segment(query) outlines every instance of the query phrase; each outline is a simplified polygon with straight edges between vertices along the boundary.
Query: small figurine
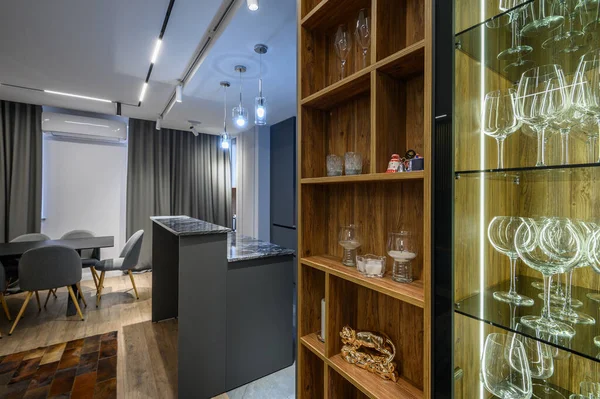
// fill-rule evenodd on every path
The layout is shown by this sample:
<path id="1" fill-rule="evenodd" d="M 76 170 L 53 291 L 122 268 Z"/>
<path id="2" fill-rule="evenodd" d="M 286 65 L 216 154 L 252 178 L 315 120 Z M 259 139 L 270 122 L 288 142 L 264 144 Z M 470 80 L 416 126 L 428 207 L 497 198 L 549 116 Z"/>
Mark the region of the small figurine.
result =
<path id="1" fill-rule="evenodd" d="M 348 326 L 344 326 L 340 334 L 344 345 L 342 348 L 342 357 L 348 362 L 378 375 L 385 380 L 397 381 L 398 376 L 396 369 L 396 365 L 393 361 L 396 352 L 395 347 L 391 340 L 384 333 L 362 332 L 357 332 Z"/>
<path id="2" fill-rule="evenodd" d="M 397 154 L 392 154 L 391 159 L 389 163 L 387 168 L 386 173 L 395 173 L 399 172 L 400 166 L 400 156 Z"/>

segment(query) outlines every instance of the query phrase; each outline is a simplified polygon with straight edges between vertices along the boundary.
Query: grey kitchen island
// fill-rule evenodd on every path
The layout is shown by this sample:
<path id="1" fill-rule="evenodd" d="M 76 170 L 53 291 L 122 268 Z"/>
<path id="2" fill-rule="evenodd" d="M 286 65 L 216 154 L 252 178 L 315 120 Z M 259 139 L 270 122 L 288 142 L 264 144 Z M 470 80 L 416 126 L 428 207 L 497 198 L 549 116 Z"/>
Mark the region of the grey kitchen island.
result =
<path id="1" fill-rule="evenodd" d="M 178 318 L 178 391 L 181 398 L 211 398 L 293 364 L 293 251 L 250 237 L 239 235 L 227 228 L 185 216 L 153 217 L 152 245 L 153 267 L 152 321 L 157 322 L 174 318 Z"/>

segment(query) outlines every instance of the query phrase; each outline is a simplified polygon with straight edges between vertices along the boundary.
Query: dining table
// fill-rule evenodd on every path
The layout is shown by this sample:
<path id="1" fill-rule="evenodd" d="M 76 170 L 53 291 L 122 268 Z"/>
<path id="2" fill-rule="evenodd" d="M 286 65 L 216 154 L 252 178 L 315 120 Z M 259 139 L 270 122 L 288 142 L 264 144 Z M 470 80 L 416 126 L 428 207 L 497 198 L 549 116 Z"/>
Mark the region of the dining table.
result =
<path id="1" fill-rule="evenodd" d="M 98 237 L 63 239 L 35 241 L 28 241 L 8 243 L 0 243 L 0 261 L 4 258 L 17 258 L 21 256 L 29 250 L 49 246 L 65 246 L 73 249 L 79 252 L 83 250 L 109 248 L 114 247 L 114 236 L 98 236 Z M 72 316 L 77 314 L 75 306 L 69 295 L 66 316 Z M 74 284 L 72 287 L 77 297 L 78 292 L 77 288 Z"/>

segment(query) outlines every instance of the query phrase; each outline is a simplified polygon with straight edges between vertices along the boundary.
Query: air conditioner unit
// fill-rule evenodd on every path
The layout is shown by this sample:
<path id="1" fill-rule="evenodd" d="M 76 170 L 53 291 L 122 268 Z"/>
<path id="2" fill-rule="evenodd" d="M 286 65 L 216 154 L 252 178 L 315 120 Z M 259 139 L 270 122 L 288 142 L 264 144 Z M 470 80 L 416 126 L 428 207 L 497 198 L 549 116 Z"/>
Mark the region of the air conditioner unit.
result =
<path id="1" fill-rule="evenodd" d="M 42 112 L 42 132 L 59 137 L 65 137 L 86 140 L 109 142 L 124 142 L 127 138 L 127 125 L 122 122 L 113 120 L 87 117 L 49 112 Z"/>

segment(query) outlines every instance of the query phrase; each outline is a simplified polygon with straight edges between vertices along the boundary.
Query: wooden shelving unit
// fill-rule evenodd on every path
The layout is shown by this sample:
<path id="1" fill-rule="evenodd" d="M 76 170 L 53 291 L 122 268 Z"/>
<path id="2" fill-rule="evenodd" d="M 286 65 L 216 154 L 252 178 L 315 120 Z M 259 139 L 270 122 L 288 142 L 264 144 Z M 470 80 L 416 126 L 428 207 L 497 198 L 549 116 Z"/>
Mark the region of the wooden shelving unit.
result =
<path id="1" fill-rule="evenodd" d="M 299 202 L 298 229 L 299 233 L 298 304 L 298 398 L 430 398 L 430 324 L 431 302 L 430 289 L 431 107 L 432 51 L 431 0 L 298 0 L 298 144 Z M 360 253 L 386 254 L 387 233 L 392 231 L 411 230 L 422 244 L 413 265 L 415 280 L 412 284 L 397 283 L 390 278 L 391 271 L 382 279 L 364 277 L 354 269 L 341 264 L 342 249 L 337 242 L 338 226 L 351 223 L 361 224 L 364 238 Z M 342 345 L 339 333 L 346 324 L 358 329 L 384 332 L 395 342 L 397 349 L 396 361 L 400 378 L 395 384 L 345 362 L 340 355 Z M 355 44 L 346 65 L 346 77 L 342 79 L 333 44 L 333 37 L 339 24 L 347 24 L 351 34 L 361 8 L 370 10 L 372 37 L 366 67 L 362 67 L 360 51 Z M 363 175 L 326 177 L 326 155 L 333 154 L 343 156 L 348 150 L 363 154 Z M 392 153 L 402 154 L 412 148 L 425 158 L 425 170 L 406 173 L 384 174 Z M 325 344 L 316 338 L 321 324 L 321 298 L 327 301 Z M 388 258 L 388 270 L 394 263 Z"/>

